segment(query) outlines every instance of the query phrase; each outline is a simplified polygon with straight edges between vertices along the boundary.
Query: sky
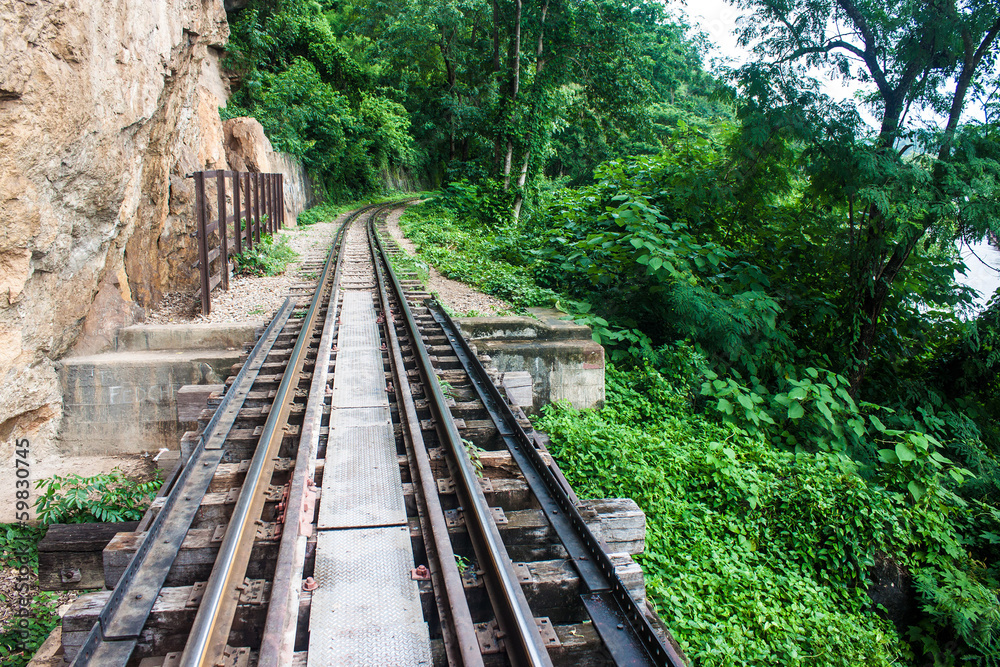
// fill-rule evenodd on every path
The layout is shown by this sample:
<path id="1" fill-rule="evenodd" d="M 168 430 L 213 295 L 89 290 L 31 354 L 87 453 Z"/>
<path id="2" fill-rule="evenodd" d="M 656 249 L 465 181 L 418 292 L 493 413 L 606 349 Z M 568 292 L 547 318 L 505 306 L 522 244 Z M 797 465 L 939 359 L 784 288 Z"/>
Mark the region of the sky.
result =
<path id="1" fill-rule="evenodd" d="M 709 55 L 709 65 L 716 59 L 727 61 L 729 66 L 736 67 L 748 61 L 753 55 L 748 49 L 738 45 L 736 35 L 737 19 L 745 12 L 724 0 L 687 0 L 686 4 L 675 3 L 671 5 L 677 11 L 687 14 L 690 24 L 708 35 L 709 39 L 716 47 Z M 819 72 L 816 77 L 823 83 L 822 91 L 834 100 L 843 100 L 853 98 L 860 85 L 847 85 L 841 80 L 829 80 Z M 878 127 L 871 113 L 866 109 L 859 108 L 860 116 L 874 128 Z"/>

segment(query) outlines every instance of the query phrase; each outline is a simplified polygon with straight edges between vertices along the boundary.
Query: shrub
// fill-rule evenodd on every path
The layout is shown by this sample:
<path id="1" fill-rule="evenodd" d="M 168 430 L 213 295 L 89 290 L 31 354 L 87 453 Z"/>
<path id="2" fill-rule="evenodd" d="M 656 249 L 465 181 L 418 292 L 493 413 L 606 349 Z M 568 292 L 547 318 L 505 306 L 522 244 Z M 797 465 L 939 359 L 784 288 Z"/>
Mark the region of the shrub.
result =
<path id="1" fill-rule="evenodd" d="M 119 469 L 115 468 L 111 472 L 88 477 L 72 474 L 64 477 L 56 475 L 36 482 L 36 488 L 43 490 L 35 502 L 38 519 L 42 524 L 63 523 L 120 522 L 140 519 L 162 483 L 160 476 L 148 481 L 140 482 L 130 479 Z"/>
<path id="2" fill-rule="evenodd" d="M 282 274 L 289 263 L 299 256 L 288 246 L 288 238 L 284 235 L 267 235 L 261 237 L 260 242 L 241 254 L 234 256 L 234 272 L 239 275 L 264 276 L 274 276 Z"/>

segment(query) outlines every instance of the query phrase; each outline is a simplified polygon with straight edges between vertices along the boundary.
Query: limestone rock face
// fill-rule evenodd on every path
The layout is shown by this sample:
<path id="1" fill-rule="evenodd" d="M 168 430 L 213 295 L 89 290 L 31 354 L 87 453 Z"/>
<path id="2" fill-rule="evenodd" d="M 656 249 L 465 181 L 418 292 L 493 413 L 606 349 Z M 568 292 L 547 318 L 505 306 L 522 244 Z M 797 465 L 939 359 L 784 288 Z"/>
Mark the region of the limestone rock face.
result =
<path id="1" fill-rule="evenodd" d="M 0 0 L 0 374 L 0 464 L 9 460 L 16 438 L 51 444 L 62 412 L 55 362 L 74 346 L 88 352 L 102 348 L 116 327 L 131 323 L 163 294 L 193 283 L 192 184 L 185 174 L 201 169 L 227 168 L 222 127 L 217 110 L 229 95 L 218 62 L 229 33 L 223 3 L 216 0 L 59 0 Z"/>
<path id="2" fill-rule="evenodd" d="M 248 116 L 226 120 L 223 125 L 227 160 L 233 170 L 239 171 L 283 173 L 285 219 L 289 225 L 293 223 L 300 212 L 316 203 L 312 185 L 300 162 L 291 155 L 274 151 L 259 121 Z"/>
<path id="3" fill-rule="evenodd" d="M 270 142 L 265 135 L 262 125 L 255 119 L 247 117 L 241 117 L 228 120 L 223 123 L 227 159 L 233 170 L 267 173 L 272 171 L 268 155 L 273 152 Z"/>

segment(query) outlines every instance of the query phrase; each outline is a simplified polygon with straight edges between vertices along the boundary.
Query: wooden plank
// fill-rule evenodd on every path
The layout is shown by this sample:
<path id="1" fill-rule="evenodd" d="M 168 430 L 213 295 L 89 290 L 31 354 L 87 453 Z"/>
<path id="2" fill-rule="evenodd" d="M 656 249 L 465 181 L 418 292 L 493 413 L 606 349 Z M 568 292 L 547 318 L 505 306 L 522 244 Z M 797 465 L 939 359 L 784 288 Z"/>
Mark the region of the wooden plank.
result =
<path id="1" fill-rule="evenodd" d="M 197 421 L 201 412 L 206 406 L 210 395 L 217 391 L 224 391 L 226 385 L 220 384 L 210 385 L 183 385 L 176 394 L 177 418 L 179 422 L 190 422 Z"/>
<path id="2" fill-rule="evenodd" d="M 213 541 L 215 526 L 208 528 L 196 528 L 188 531 L 176 558 L 172 565 L 165 584 L 169 586 L 189 585 L 197 581 L 206 581 L 210 575 L 222 541 Z M 118 533 L 103 552 L 104 584 L 110 589 L 116 584 L 144 539 L 147 533 Z M 277 557 L 279 540 L 256 540 L 251 553 L 251 560 L 247 576 L 254 578 L 266 578 Z M 226 493 L 208 495 L 224 498 Z M 224 525 L 226 521 L 221 521 L 214 525 Z"/>
<path id="3" fill-rule="evenodd" d="M 215 275 L 211 277 L 209 283 L 210 285 L 209 292 L 213 291 L 218 286 L 221 281 L 221 273 Z M 201 292 L 200 287 L 195 294 L 196 298 L 201 296 Z"/>
<path id="4" fill-rule="evenodd" d="M 208 251 L 207 255 L 209 264 L 218 258 L 220 254 L 220 249 L 217 247 L 209 251 Z M 200 268 L 201 260 L 196 260 L 193 266 L 196 268 Z"/>
<path id="5" fill-rule="evenodd" d="M 533 405 L 533 381 L 529 372 L 525 371 L 504 373 L 503 378 L 503 384 L 507 397 L 513 405 L 529 408 Z"/>
<path id="6" fill-rule="evenodd" d="M 44 538 L 39 542 L 38 547 L 39 552 L 45 552 L 95 550 L 100 551 L 119 532 L 136 530 L 137 521 L 108 523 L 51 524 Z"/>
<path id="7" fill-rule="evenodd" d="M 39 588 L 43 590 L 78 590 L 104 587 L 103 549 L 119 531 L 135 531 L 139 521 L 116 523 L 52 524 L 39 545 Z"/>

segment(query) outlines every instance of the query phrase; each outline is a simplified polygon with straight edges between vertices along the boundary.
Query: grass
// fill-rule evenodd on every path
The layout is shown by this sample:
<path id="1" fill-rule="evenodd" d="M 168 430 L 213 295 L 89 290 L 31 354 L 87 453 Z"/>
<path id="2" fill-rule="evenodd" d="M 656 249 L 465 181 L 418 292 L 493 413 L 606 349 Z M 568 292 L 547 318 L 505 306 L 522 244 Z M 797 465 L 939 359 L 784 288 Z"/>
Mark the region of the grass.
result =
<path id="1" fill-rule="evenodd" d="M 322 203 L 305 210 L 297 216 L 296 225 L 300 227 L 309 226 L 318 222 L 331 222 L 344 213 L 371 204 L 391 201 L 405 197 L 423 197 L 430 193 L 397 192 L 389 194 L 379 195 L 356 201 L 341 203 Z"/>
<path id="2" fill-rule="evenodd" d="M 502 234 L 487 233 L 458 220 L 453 212 L 433 204 L 419 204 L 408 209 L 399 220 L 403 232 L 417 247 L 418 258 L 433 266 L 444 276 L 464 283 L 484 293 L 510 302 L 519 313 L 530 307 L 552 305 L 557 295 L 549 289 L 538 286 L 531 273 L 530 267 L 511 263 L 512 258 L 520 256 L 517 233 L 509 230 Z"/>

